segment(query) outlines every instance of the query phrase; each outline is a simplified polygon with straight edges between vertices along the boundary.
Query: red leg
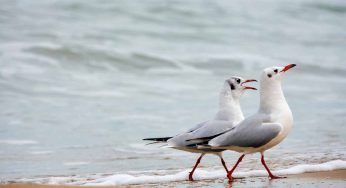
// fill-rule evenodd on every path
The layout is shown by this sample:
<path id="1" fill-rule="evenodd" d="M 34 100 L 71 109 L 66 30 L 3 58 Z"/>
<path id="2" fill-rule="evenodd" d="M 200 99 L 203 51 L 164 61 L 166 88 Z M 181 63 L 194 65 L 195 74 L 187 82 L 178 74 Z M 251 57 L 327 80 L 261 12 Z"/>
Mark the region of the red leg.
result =
<path id="1" fill-rule="evenodd" d="M 228 170 L 225 162 L 223 158 L 221 157 L 220 156 L 221 162 L 223 166 L 226 171 L 227 174 L 228 172 Z"/>
<path id="2" fill-rule="evenodd" d="M 267 171 L 271 179 L 275 179 L 284 178 L 286 177 L 281 177 L 273 175 L 268 167 L 265 162 L 263 152 L 261 155 L 261 161 L 263 165 Z"/>
<path id="3" fill-rule="evenodd" d="M 233 179 L 232 175 L 234 171 L 238 165 L 242 160 L 244 158 L 245 154 L 241 155 L 241 156 L 238 160 L 237 162 L 229 172 L 228 171 L 227 178 L 228 176 L 230 183 Z"/>
<path id="4" fill-rule="evenodd" d="M 189 174 L 189 181 L 194 181 L 193 178 L 193 174 L 194 172 L 201 160 L 204 155 L 205 154 L 201 154 L 201 155 L 197 160 L 192 170 Z"/>

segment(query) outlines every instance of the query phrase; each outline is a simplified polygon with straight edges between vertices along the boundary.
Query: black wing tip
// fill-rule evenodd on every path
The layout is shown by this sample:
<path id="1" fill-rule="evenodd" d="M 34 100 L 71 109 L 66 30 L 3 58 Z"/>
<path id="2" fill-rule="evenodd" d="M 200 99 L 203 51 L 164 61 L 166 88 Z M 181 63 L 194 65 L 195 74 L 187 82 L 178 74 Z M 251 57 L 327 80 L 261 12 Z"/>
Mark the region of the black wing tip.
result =
<path id="1" fill-rule="evenodd" d="M 173 137 L 161 137 L 157 138 L 145 138 L 141 140 L 148 141 L 157 141 L 164 142 Z"/>
<path id="2" fill-rule="evenodd" d="M 212 139 L 225 133 L 226 132 L 223 132 L 212 136 L 206 137 L 197 138 L 185 140 L 188 141 L 196 141 L 194 140 L 208 141 Z"/>

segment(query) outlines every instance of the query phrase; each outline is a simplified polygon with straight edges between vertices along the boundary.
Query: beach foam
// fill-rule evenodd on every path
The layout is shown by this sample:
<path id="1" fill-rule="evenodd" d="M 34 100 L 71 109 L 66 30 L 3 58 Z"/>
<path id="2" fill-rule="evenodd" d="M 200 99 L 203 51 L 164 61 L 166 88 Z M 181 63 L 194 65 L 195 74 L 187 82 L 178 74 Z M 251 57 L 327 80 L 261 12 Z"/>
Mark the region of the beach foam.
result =
<path id="1" fill-rule="evenodd" d="M 91 174 L 77 174 L 70 176 L 50 176 L 30 178 L 30 177 L 14 179 L 9 179 L 2 182 L 4 183 L 8 182 L 25 183 L 52 184 L 57 185 L 74 185 L 97 186 L 125 185 L 142 184 L 154 184 L 168 182 L 174 182 L 185 181 L 188 179 L 188 175 L 191 169 L 187 169 L 183 170 L 161 170 L 139 171 L 129 171 L 128 173 L 118 174 L 103 173 Z M 303 164 L 281 169 L 273 170 L 273 174 L 281 176 L 299 174 L 311 172 L 316 172 L 338 170 L 346 169 L 346 161 L 342 160 L 335 160 L 319 164 Z M 216 170 L 209 168 L 204 168 L 195 170 L 194 179 L 197 180 L 202 180 L 225 179 L 226 175 L 223 169 Z M 263 170 L 236 171 L 233 175 L 235 178 L 258 177 L 268 177 L 267 171 Z M 81 165 L 85 165 L 89 163 L 84 161 L 73 161 L 75 162 L 64 163 L 64 165 L 70 166 Z M 263 168 L 259 166 L 260 169 Z"/>
<path id="2" fill-rule="evenodd" d="M 68 178 L 50 177 L 54 179 L 48 179 L 44 182 L 53 183 L 51 182 L 57 183 L 57 181 L 51 181 L 56 179 L 63 180 L 58 182 L 60 184 L 70 184 L 71 181 L 75 184 L 91 186 L 120 185 L 140 184 L 155 183 L 170 182 L 179 181 L 183 181 L 187 180 L 188 174 L 191 169 L 188 169 L 174 174 L 160 175 L 141 175 L 119 174 L 103 177 L 97 176 L 99 177 L 89 178 L 95 180 L 87 181 L 79 179 Z M 287 175 L 300 174 L 310 172 L 328 171 L 346 169 L 346 161 L 340 160 L 335 160 L 320 164 L 307 164 L 294 166 L 286 169 L 272 171 L 275 175 Z M 194 178 L 196 180 L 200 180 L 213 179 L 226 178 L 224 170 L 217 170 L 213 171 L 209 170 L 202 170 L 198 169 L 195 171 Z M 267 176 L 267 172 L 264 170 L 253 170 L 246 172 L 235 172 L 234 177 L 238 178 Z"/>

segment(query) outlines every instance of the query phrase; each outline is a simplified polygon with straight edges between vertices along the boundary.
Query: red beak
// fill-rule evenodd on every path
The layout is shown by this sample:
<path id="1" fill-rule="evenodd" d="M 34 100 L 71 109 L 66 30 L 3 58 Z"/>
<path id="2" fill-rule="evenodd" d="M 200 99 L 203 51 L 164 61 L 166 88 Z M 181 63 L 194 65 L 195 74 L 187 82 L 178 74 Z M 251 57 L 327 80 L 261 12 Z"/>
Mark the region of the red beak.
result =
<path id="1" fill-rule="evenodd" d="M 258 90 L 256 88 L 247 86 L 243 89 L 245 90 L 248 89 L 254 90 Z"/>
<path id="2" fill-rule="evenodd" d="M 257 82 L 257 80 L 253 79 L 248 79 L 250 80 L 245 80 L 245 81 L 241 83 L 241 87 L 244 83 L 253 82 Z M 257 89 L 253 87 L 246 86 L 245 85 L 244 90 L 247 89 L 257 90 Z"/>
<path id="3" fill-rule="evenodd" d="M 245 80 L 245 81 L 241 83 L 241 87 L 244 83 L 253 82 L 257 82 L 257 80 L 253 79 L 248 79 L 250 80 Z"/>
<path id="4" fill-rule="evenodd" d="M 296 66 L 296 64 L 288 64 L 290 65 L 286 65 L 283 70 L 279 71 L 281 72 L 285 72 L 290 69 Z"/>

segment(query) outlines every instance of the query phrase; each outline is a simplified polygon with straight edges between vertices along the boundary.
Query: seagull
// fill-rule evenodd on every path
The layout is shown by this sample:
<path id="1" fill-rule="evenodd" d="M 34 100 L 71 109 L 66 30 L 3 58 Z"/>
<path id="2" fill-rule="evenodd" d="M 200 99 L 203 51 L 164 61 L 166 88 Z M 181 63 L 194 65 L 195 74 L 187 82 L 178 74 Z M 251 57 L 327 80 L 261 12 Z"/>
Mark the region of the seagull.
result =
<path id="1" fill-rule="evenodd" d="M 271 179 L 283 178 L 272 174 L 264 159 L 264 152 L 282 142 L 290 131 L 293 125 L 293 118 L 291 110 L 287 103 L 283 93 L 281 83 L 283 75 L 290 69 L 296 66 L 295 64 L 290 64 L 284 67 L 272 67 L 264 69 L 260 79 L 260 102 L 259 109 L 257 113 L 245 119 L 230 130 L 223 134 L 217 135 L 208 142 L 209 149 L 225 149 L 238 152 L 242 154 L 232 169 L 228 172 L 227 176 L 231 182 L 233 179 L 232 174 L 247 153 L 248 154 L 259 152 L 261 153 L 261 162 L 268 173 Z M 198 148 L 203 148 L 203 146 Z"/>
<path id="2" fill-rule="evenodd" d="M 205 154 L 214 154 L 220 157 L 223 166 L 228 173 L 228 170 L 221 154 L 224 149 L 199 149 L 196 147 L 200 144 L 208 144 L 205 141 L 210 136 L 222 134 L 244 119 L 240 104 L 240 98 L 244 92 L 244 91 L 248 89 L 257 90 L 256 88 L 243 85 L 246 83 L 251 82 L 257 81 L 253 79 L 246 80 L 240 77 L 234 76 L 224 81 L 225 82 L 222 89 L 219 95 L 219 109 L 214 119 L 200 123 L 195 126 L 187 131 L 172 137 L 150 138 L 146 138 L 142 140 L 155 141 L 152 143 L 167 143 L 168 147 L 189 152 L 202 154 L 197 160 L 192 170 L 189 174 L 189 180 L 193 182 L 193 174 L 198 165 Z M 197 140 L 191 140 L 195 138 L 202 138 Z"/>

